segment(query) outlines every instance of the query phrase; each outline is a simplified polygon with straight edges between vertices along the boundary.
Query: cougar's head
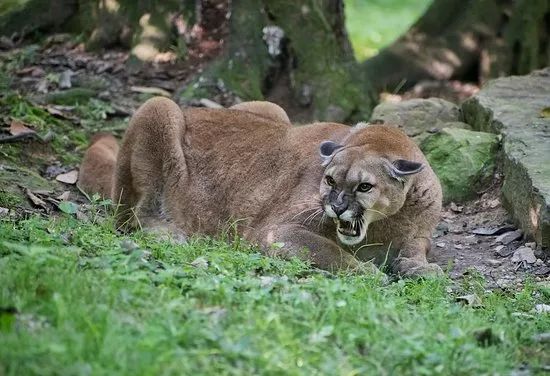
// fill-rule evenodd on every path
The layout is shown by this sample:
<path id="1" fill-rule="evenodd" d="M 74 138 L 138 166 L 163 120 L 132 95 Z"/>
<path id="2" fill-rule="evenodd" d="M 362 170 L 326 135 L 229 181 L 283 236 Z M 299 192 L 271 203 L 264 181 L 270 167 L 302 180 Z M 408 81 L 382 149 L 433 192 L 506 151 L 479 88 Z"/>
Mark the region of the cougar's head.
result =
<path id="1" fill-rule="evenodd" d="M 388 157 L 368 150 L 365 146 L 352 146 L 340 145 L 331 141 L 325 141 L 320 144 L 320 153 L 325 169 L 323 178 L 320 184 L 320 195 L 325 213 L 335 221 L 337 229 L 337 237 L 345 245 L 356 245 L 364 240 L 370 223 L 382 219 L 395 213 L 402 207 L 405 200 L 408 188 L 408 176 L 420 172 L 424 166 L 422 163 L 401 159 L 392 160 Z"/>

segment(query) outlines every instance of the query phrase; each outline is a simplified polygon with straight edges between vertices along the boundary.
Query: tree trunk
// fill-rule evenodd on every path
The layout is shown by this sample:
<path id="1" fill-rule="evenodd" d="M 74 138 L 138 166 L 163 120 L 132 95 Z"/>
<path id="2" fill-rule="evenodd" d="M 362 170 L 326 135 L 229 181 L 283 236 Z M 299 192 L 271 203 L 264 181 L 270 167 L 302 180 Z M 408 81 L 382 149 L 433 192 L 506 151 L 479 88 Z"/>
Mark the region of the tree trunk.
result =
<path id="1" fill-rule="evenodd" d="M 376 56 L 362 64 L 368 75 L 376 78 L 375 84 L 377 88 L 391 91 L 403 87 L 409 87 L 424 79 L 456 79 L 482 82 L 491 77 L 514 74 L 523 74 L 550 64 L 550 0 L 435 0 L 420 20 L 403 36 Z"/>
<path id="2" fill-rule="evenodd" d="M 169 0 L 57 0 L 53 1 L 41 0 L 18 0 L 21 4 L 10 11 L 0 16 L 0 35 L 11 35 L 15 33 L 25 35 L 37 32 L 64 31 L 70 31 L 83 34 L 87 37 L 86 44 L 88 49 L 98 49 L 121 45 L 128 48 L 132 48 L 132 53 L 141 60 L 148 61 L 160 51 L 168 48 L 173 41 L 172 35 L 173 19 L 179 15 L 192 13 L 193 1 Z"/>
<path id="3" fill-rule="evenodd" d="M 313 0 L 298 2 L 290 2 L 282 0 L 241 0 L 232 2 L 229 37 L 225 52 L 220 59 L 211 66 L 200 79 L 183 91 L 183 101 L 201 94 L 201 88 L 232 89 L 242 100 L 263 99 L 274 101 L 287 110 L 294 121 L 328 120 L 337 121 L 367 119 L 375 102 L 374 95 L 365 75 L 360 69 L 354 58 L 345 30 L 342 0 Z"/>

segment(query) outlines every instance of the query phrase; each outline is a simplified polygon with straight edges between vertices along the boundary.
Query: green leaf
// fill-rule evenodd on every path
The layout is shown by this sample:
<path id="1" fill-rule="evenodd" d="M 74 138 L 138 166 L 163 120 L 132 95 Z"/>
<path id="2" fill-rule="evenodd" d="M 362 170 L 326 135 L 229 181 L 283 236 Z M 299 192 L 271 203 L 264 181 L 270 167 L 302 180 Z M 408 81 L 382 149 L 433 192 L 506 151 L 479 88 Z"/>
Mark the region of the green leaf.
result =
<path id="1" fill-rule="evenodd" d="M 544 107 L 540 112 L 540 117 L 545 118 L 550 118 L 550 107 Z"/>
<path id="2" fill-rule="evenodd" d="M 78 210 L 78 205 L 72 202 L 66 201 L 62 201 L 58 206 L 59 210 L 60 210 L 65 213 L 70 214 L 75 214 Z"/>

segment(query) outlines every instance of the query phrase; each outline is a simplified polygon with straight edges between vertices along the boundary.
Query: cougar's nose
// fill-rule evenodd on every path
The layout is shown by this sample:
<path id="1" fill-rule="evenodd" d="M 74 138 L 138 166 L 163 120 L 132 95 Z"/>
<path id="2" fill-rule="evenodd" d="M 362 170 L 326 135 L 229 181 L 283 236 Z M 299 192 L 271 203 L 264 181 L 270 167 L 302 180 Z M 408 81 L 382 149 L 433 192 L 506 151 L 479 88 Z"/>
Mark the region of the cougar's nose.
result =
<path id="1" fill-rule="evenodd" d="M 331 204 L 331 207 L 338 217 L 347 210 L 348 207 L 347 202 L 344 202 L 340 204 Z"/>

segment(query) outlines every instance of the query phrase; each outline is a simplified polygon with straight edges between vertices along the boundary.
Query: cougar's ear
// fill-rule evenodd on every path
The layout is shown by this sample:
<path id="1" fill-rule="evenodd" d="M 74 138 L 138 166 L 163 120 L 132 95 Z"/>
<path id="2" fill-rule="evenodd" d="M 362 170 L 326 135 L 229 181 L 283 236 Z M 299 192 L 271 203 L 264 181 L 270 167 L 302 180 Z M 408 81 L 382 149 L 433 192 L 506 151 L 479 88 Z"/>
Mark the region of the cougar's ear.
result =
<path id="1" fill-rule="evenodd" d="M 398 159 L 391 163 L 391 172 L 390 172 L 393 177 L 398 178 L 409 175 L 415 174 L 421 171 L 425 166 L 421 163 L 402 159 Z"/>
<path id="2" fill-rule="evenodd" d="M 342 148 L 343 146 L 336 143 L 332 141 L 323 141 L 320 145 L 319 152 L 320 150 L 320 155 L 322 159 L 322 165 L 323 167 L 327 166 L 332 158 L 333 155 L 337 150 Z"/>

